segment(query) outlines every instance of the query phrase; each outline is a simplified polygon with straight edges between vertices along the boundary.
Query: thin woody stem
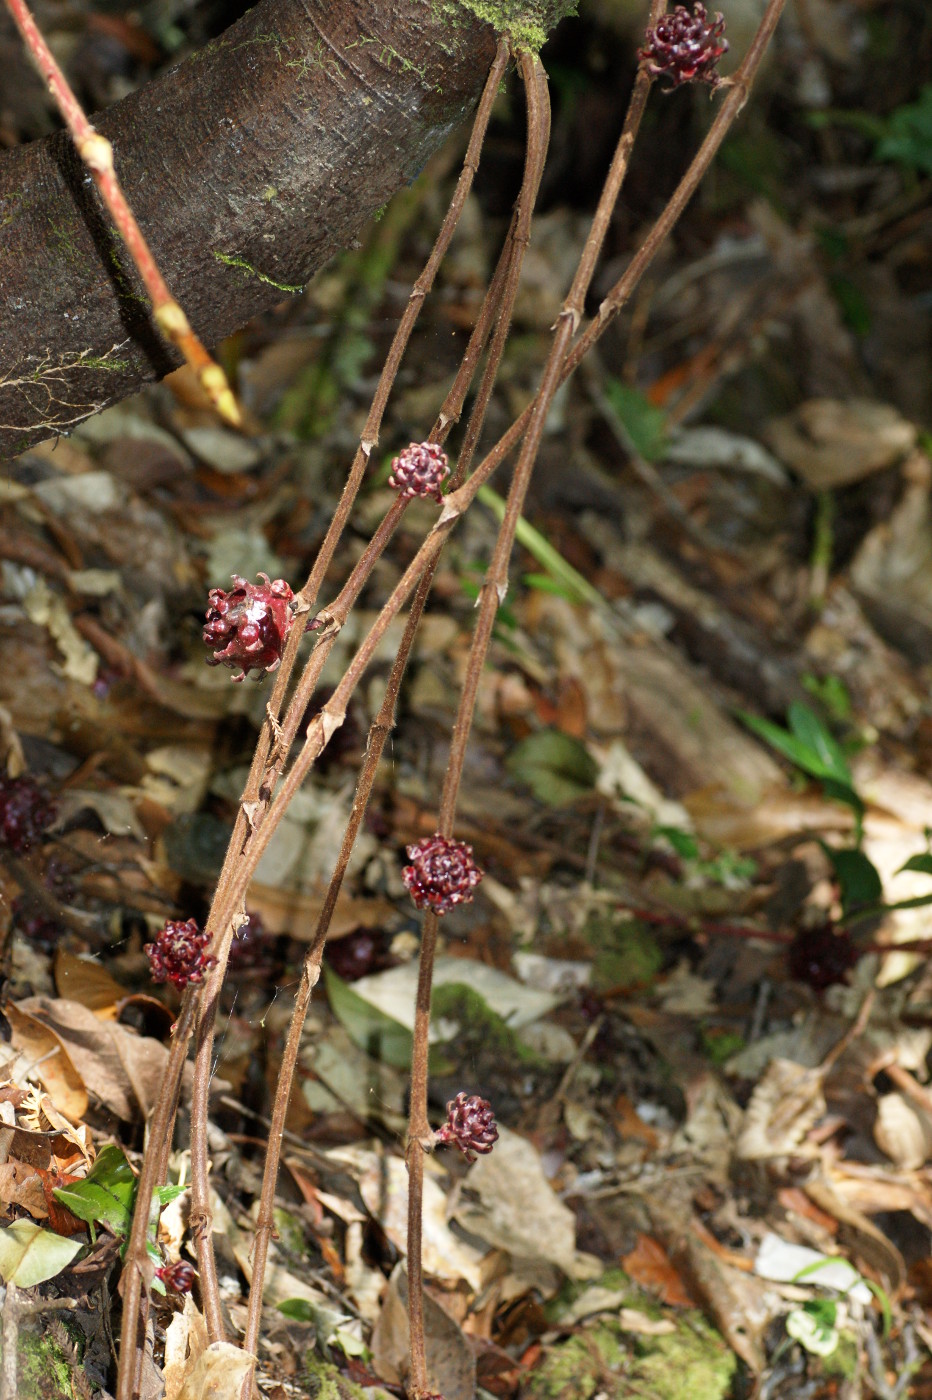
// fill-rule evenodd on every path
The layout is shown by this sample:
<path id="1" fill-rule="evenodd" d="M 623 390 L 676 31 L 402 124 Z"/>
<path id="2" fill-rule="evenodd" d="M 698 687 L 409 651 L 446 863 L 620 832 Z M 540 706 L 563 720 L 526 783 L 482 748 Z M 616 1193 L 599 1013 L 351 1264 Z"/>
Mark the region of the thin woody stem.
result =
<path id="1" fill-rule="evenodd" d="M 309 726 L 306 740 L 272 805 L 271 821 L 252 831 L 247 860 L 242 844 L 231 850 L 231 869 L 223 901 L 229 918 L 269 840 L 278 819 L 334 731 L 342 724 L 349 699 L 394 619 L 428 566 L 436 559 L 449 532 L 485 482 L 524 435 L 536 406 L 535 400 L 491 450 L 469 480 L 446 497 L 441 515 L 399 581 L 357 652 L 330 700 Z M 637 258 L 602 303 L 597 318 L 562 361 L 557 383 L 562 383 L 577 366 L 584 352 L 579 347 L 594 344 L 623 305 L 700 181 L 727 130 L 742 108 L 750 85 L 783 6 L 784 0 L 770 0 L 762 24 L 745 60 L 726 92 L 722 107 L 696 157 L 649 238 L 650 256 Z M 249 836 L 249 824 L 242 812 L 242 835 Z M 637 276 L 631 275 L 637 262 Z"/>
<path id="2" fill-rule="evenodd" d="M 217 962 L 205 986 L 199 1025 L 191 1140 L 202 1134 L 206 1142 L 207 1096 L 216 1009 L 231 941 L 225 935 L 241 903 L 257 860 L 248 864 L 250 873 L 243 878 L 244 858 L 269 813 L 272 790 L 340 626 L 400 518 L 405 502 L 396 500 L 330 612 L 334 626 L 318 643 L 299 681 L 282 726 L 277 723 L 303 631 L 298 622 L 291 628 L 210 914 L 208 924 L 218 936 Z M 408 305 L 394 336 L 341 499 L 311 573 L 299 596 L 299 616 L 313 608 L 328 568 L 350 514 L 378 435 L 388 398 L 420 310 L 448 248 L 472 184 L 500 82 L 509 57 L 508 43 L 500 42 L 478 106 L 460 177 L 430 256 L 409 297 Z M 212 1341 L 221 1339 L 219 1300 L 210 1229 L 203 1229 L 198 1249 L 208 1328 Z M 206 1145 L 192 1157 L 192 1194 L 195 1207 L 210 1220 Z M 277 805 L 269 836 L 285 808 Z"/>
<path id="3" fill-rule="evenodd" d="M 410 1104 L 406 1159 L 408 1172 L 407 1271 L 409 1339 L 409 1393 L 416 1399 L 429 1393 L 423 1311 L 422 1228 L 423 1198 L 423 1156 L 431 1138 L 427 1109 L 428 1065 L 431 988 L 438 927 L 437 915 L 429 909 L 423 923 L 413 1035 Z M 537 59 L 524 52 L 520 64 L 527 105 L 529 168 L 541 173 L 549 141 L 550 113 L 545 72 Z M 512 303 L 516 290 L 521 258 L 529 238 L 531 219 L 540 173 L 516 211 L 515 246 L 519 254 L 513 261 L 507 284 Z M 485 376 L 477 401 L 478 412 L 468 426 L 463 449 L 468 463 L 473 454 L 492 387 L 491 377 Z M 490 358 L 496 362 L 502 353 L 510 319 L 510 305 L 507 314 L 501 317 L 494 336 Z M 461 705 L 454 734 L 454 746 L 459 736 L 459 721 L 463 711 Z M 439 829 L 449 836 L 444 827 L 442 814 Z"/>
<path id="4" fill-rule="evenodd" d="M 269 1246 L 274 1229 L 274 1200 L 287 1110 L 303 1029 L 314 988 L 319 980 L 322 955 L 332 917 L 358 833 L 366 811 L 383 751 L 394 725 L 398 697 L 417 630 L 429 595 L 436 565 L 436 558 L 419 582 L 378 714 L 370 727 L 365 758 L 340 851 L 310 948 L 306 954 L 277 1082 L 252 1257 L 252 1271 L 244 1346 L 249 1353 L 256 1350 L 261 1322 L 262 1293 Z M 512 225 L 455 382 L 429 440 L 442 441 L 457 418 L 496 313 L 504 324 L 509 324 L 528 236 L 516 237 L 516 225 L 528 224 L 543 169 L 544 150 L 535 151 L 529 144 L 525 172 Z M 478 439 L 488 400 L 504 346 L 504 336 L 496 335 L 483 375 L 483 380 L 467 426 L 467 439 Z M 454 489 L 462 483 L 471 454 L 461 451 L 452 480 Z"/>
<path id="5" fill-rule="evenodd" d="M 312 610 L 361 486 L 373 447 L 377 441 L 383 413 L 398 367 L 423 302 L 451 240 L 469 192 L 508 54 L 507 44 L 499 46 L 479 104 L 461 174 L 427 265 L 411 294 L 405 316 L 396 331 L 341 498 L 311 572 L 299 595 L 299 614 Z M 261 792 L 273 743 L 280 748 L 278 721 L 303 632 L 295 626 L 289 634 L 240 806 L 237 821 L 216 890 L 208 926 L 216 929 L 229 919 L 235 902 L 229 898 L 229 882 L 235 873 L 252 826 L 261 819 L 270 794 Z"/>
<path id="6" fill-rule="evenodd" d="M 209 1090 L 217 1007 L 233 935 L 231 921 L 235 914 L 233 910 L 212 947 L 216 962 L 208 972 L 199 1006 L 191 1113 L 192 1214 L 199 1223 L 196 1247 L 206 1326 L 211 1341 L 224 1340 L 214 1251 L 212 1241 L 207 1133 L 209 1116 Z M 283 731 L 295 733 L 345 615 L 349 611 L 401 519 L 408 502 L 403 496 L 394 500 L 327 616 L 334 630 L 322 638 L 307 664 L 292 701 Z M 241 905 L 255 862 L 246 867 L 246 855 L 253 848 L 248 844 L 243 853 L 244 873 L 230 886 L 230 895 Z M 270 836 L 275 822 L 266 824 Z M 288 738 L 281 744 L 287 754 Z M 291 630 L 301 625 L 297 620 Z M 274 779 L 267 782 L 270 790 Z"/>
<path id="7" fill-rule="evenodd" d="M 319 980 L 322 955 L 334 911 L 362 821 L 365 814 L 384 747 L 394 725 L 398 694 L 426 599 L 426 590 L 418 589 L 378 714 L 372 725 L 363 766 L 337 860 L 316 926 L 314 939 L 306 955 L 277 1080 L 252 1255 L 252 1268 L 244 1348 L 253 1353 L 257 1350 L 261 1321 L 262 1293 L 269 1246 L 274 1229 L 274 1198 L 289 1099 L 298 1057 L 302 1032 L 314 988 Z"/>
<path id="8" fill-rule="evenodd" d="M 698 188 L 728 131 L 746 103 L 750 86 L 786 0 L 771 0 L 746 59 L 727 85 L 723 82 L 717 91 L 724 93 L 719 109 L 697 153 L 664 210 L 629 264 L 624 274 L 605 297 L 592 321 L 573 346 L 562 367 L 561 382 L 569 377 L 626 303 Z"/>
<path id="9" fill-rule="evenodd" d="M 546 419 L 559 378 L 563 358 L 579 319 L 601 246 L 625 174 L 650 87 L 650 78 L 642 72 L 637 79 L 622 136 L 568 297 L 561 314 L 516 469 L 494 555 L 480 595 L 480 608 L 453 734 L 440 805 L 437 831 L 448 837 L 452 835 L 463 765 L 482 671 L 498 610 L 507 586 L 507 568 L 517 526 Z M 423 1154 L 430 1141 L 428 1110 L 428 1045 L 433 966 L 438 928 L 437 915 L 429 910 L 424 921 L 414 1024 L 410 1118 L 406 1158 L 409 1172 L 408 1229 L 408 1299 L 411 1389 L 414 1397 L 428 1391 L 423 1326 L 423 1283 L 421 1253 Z M 545 144 L 549 121 L 546 78 L 541 68 L 528 59 L 524 74 L 529 106 L 528 120 L 539 124 Z"/>
<path id="10" fill-rule="evenodd" d="M 122 1274 L 122 1318 L 118 1370 L 117 1400 L 133 1400 L 137 1370 L 137 1357 L 141 1357 L 148 1307 L 148 1281 L 149 1263 L 146 1246 L 150 1207 L 154 1191 L 162 1180 L 172 1137 L 184 1066 L 194 1018 L 195 992 L 189 989 L 185 994 L 178 1021 L 173 1029 L 172 1045 L 160 1095 L 148 1126 L 149 1140 L 136 1189 L 136 1204 Z"/>
<path id="11" fill-rule="evenodd" d="M 154 320 L 160 331 L 179 351 L 194 371 L 203 389 L 220 416 L 234 426 L 240 426 L 242 420 L 238 404 L 222 368 L 214 361 L 192 329 L 183 310 L 171 294 L 123 192 L 115 172 L 112 145 L 91 124 L 51 52 L 24 0 L 6 0 L 7 7 L 37 68 L 60 112 L 80 157 L 90 172 L 137 269 L 152 303 Z"/>

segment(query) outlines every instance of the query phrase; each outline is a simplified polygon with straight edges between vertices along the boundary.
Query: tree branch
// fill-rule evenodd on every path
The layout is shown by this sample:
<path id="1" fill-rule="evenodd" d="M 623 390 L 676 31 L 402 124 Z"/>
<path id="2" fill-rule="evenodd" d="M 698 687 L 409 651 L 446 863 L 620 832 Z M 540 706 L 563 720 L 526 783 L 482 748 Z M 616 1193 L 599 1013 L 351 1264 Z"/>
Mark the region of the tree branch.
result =
<path id="1" fill-rule="evenodd" d="M 214 43 L 95 119 L 95 127 L 112 142 L 121 182 L 158 262 L 199 336 L 210 345 L 303 284 L 401 187 L 409 182 L 476 101 L 495 52 L 495 34 L 463 5 L 456 10 L 425 0 L 338 0 L 263 0 Z M 0 155 L 0 460 L 68 427 L 173 369 L 179 360 L 154 331 L 141 285 L 66 134 L 62 133 Z"/>

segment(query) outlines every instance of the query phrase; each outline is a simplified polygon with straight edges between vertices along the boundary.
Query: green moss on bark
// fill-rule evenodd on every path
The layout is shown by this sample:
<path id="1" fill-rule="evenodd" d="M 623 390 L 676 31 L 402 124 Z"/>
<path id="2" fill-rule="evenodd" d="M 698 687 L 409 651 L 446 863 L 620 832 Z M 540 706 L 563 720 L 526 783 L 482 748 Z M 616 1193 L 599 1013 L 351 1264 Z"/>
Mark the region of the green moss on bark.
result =
<path id="1" fill-rule="evenodd" d="M 576 12 L 577 0 L 437 0 L 435 8 L 455 22 L 458 12 L 466 11 L 472 16 L 490 25 L 498 35 L 508 37 L 515 48 L 537 53 L 561 19 Z"/>

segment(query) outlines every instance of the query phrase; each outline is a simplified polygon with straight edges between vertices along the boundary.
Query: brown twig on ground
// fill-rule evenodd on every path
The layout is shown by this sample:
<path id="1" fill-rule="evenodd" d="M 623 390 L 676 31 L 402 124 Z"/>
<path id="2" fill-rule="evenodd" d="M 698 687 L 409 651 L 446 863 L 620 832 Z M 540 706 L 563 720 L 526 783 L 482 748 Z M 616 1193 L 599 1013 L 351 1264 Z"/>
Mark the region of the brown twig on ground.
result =
<path id="1" fill-rule="evenodd" d="M 194 371 L 203 389 L 220 416 L 235 427 L 241 424 L 240 410 L 223 370 L 211 357 L 193 331 L 183 310 L 171 294 L 123 192 L 115 172 L 112 143 L 92 126 L 50 50 L 24 0 L 6 0 L 7 7 L 39 72 L 65 121 L 79 155 L 90 172 L 138 271 L 152 303 L 154 320 L 160 331 L 180 352 Z"/>

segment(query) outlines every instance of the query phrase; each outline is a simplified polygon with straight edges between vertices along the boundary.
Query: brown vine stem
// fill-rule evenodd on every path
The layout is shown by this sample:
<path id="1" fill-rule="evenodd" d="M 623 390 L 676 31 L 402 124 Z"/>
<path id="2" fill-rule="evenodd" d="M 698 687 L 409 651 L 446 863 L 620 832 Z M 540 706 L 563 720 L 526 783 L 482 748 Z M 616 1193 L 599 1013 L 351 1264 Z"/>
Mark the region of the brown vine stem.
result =
<path id="1" fill-rule="evenodd" d="M 199 1223 L 195 1238 L 205 1321 L 211 1342 L 224 1339 L 211 1226 L 208 1141 L 209 1093 L 216 1013 L 232 940 L 237 905 L 245 918 L 245 894 L 255 863 L 246 863 L 251 846 L 244 846 L 242 869 L 230 887 L 230 897 L 236 901 L 212 946 L 216 962 L 208 974 L 199 1005 L 191 1109 L 191 1167 L 192 1215 Z M 326 625 L 303 673 L 289 709 L 295 732 L 340 628 L 401 519 L 409 501 L 400 495 L 394 500 L 334 603 L 319 617 Z M 266 823 L 270 836 L 277 822 Z M 275 780 L 269 779 L 270 792 Z M 253 826 L 253 832 L 265 829 Z M 301 625 L 297 620 L 291 630 Z"/>
<path id="2" fill-rule="evenodd" d="M 195 1210 L 207 1221 L 198 1238 L 197 1249 L 206 1320 L 211 1341 L 222 1339 L 222 1327 L 210 1224 L 209 1174 L 206 1143 L 208 1095 L 216 1010 L 230 946 L 229 931 L 248 884 L 249 875 L 244 875 L 244 859 L 253 839 L 269 815 L 272 792 L 340 626 L 397 523 L 405 503 L 396 500 L 329 614 L 328 625 L 298 681 L 283 723 L 277 723 L 303 629 L 293 625 L 287 643 L 212 906 L 208 924 L 217 933 L 216 963 L 205 985 L 199 1022 L 192 1107 L 192 1195 Z M 460 177 L 428 261 L 413 287 L 380 376 L 360 442 L 342 496 L 308 580 L 298 597 L 300 614 L 312 609 L 351 511 L 378 435 L 388 398 L 420 310 L 448 248 L 472 184 L 500 82 L 510 55 L 504 40 L 499 44 L 477 110 Z M 285 807 L 277 805 L 272 819 L 272 831 Z"/>
<path id="3" fill-rule="evenodd" d="M 509 57 L 506 43 L 499 46 L 477 110 L 461 174 L 430 257 L 410 296 L 406 314 L 396 330 L 340 500 L 310 574 L 299 594 L 298 615 L 312 610 L 358 494 L 380 426 L 397 369 L 424 300 L 452 238 L 473 181 L 502 73 Z M 291 629 L 267 708 L 267 718 L 262 728 L 211 909 L 207 926 L 216 929 L 228 921 L 233 911 L 228 888 L 252 828 L 262 819 L 270 794 L 263 786 L 273 742 L 280 753 L 288 751 L 278 719 L 297 656 L 303 631 L 296 627 Z"/>
<path id="4" fill-rule="evenodd" d="M 7 7 L 30 55 L 59 110 L 80 157 L 91 174 L 146 288 L 151 301 L 155 323 L 165 338 L 175 346 L 194 371 L 204 391 L 220 416 L 233 426 L 241 426 L 241 412 L 224 371 L 212 358 L 192 329 L 182 308 L 172 296 L 124 194 L 115 172 L 112 145 L 91 124 L 51 52 L 24 0 L 6 0 Z"/>
<path id="5" fill-rule="evenodd" d="M 334 732 L 344 722 L 347 703 L 397 614 L 401 610 L 428 565 L 435 559 L 452 528 L 486 482 L 524 435 L 538 402 L 536 397 L 492 448 L 465 483 L 445 497 L 442 512 L 382 608 L 326 705 L 310 724 L 305 742 L 274 801 L 287 803 Z M 739 112 L 786 0 L 771 0 L 746 58 L 726 90 L 722 111 L 718 114 L 688 170 L 649 235 L 653 257 L 693 193 L 731 123 Z M 557 381 L 561 385 L 576 368 L 583 355 L 577 353 L 579 344 L 585 339 L 587 348 L 596 342 L 623 305 L 636 284 L 629 269 L 604 300 L 593 323 L 564 358 Z M 250 864 L 260 858 L 270 836 L 263 827 L 250 850 Z M 642 259 L 639 252 L 630 265 L 638 264 L 638 275 L 642 275 L 651 259 Z M 674 208 L 676 217 L 670 217 L 670 208 Z M 655 237 L 659 228 L 663 237 Z M 727 114 L 728 123 L 720 121 Z"/>
<path id="6" fill-rule="evenodd" d="M 309 725 L 305 743 L 276 796 L 274 808 L 283 811 L 334 732 L 344 722 L 346 705 L 390 625 L 428 565 L 435 559 L 448 533 L 484 483 L 519 440 L 536 411 L 541 393 L 550 393 L 572 373 L 582 356 L 578 351 L 579 343 L 594 344 L 623 305 L 690 199 L 728 129 L 744 105 L 750 85 L 786 0 L 771 0 L 744 62 L 728 87 L 722 107 L 687 172 L 632 264 L 604 301 L 592 325 L 563 360 L 553 383 L 543 383 L 538 397 L 495 446 L 465 484 L 447 496 L 441 515 L 385 604 L 327 704 Z M 253 869 L 267 845 L 273 828 L 266 823 L 256 834 L 250 848 L 248 865 Z M 571 326 L 571 315 L 561 317 L 562 327 Z"/>
<path id="7" fill-rule="evenodd" d="M 149 1139 L 137 1185 L 132 1225 L 125 1256 L 121 1281 L 122 1315 L 118 1367 L 117 1400 L 132 1400 L 137 1390 L 137 1377 L 142 1360 L 148 1301 L 148 1279 L 150 1267 L 146 1246 L 150 1207 L 154 1192 L 163 1178 L 170 1148 L 173 1125 L 195 1010 L 195 992 L 189 988 L 184 995 L 178 1020 L 173 1029 L 171 1049 L 161 1092 L 149 1124 Z"/>
<path id="8" fill-rule="evenodd" d="M 274 821 L 251 830 L 247 860 L 242 838 L 249 825 L 243 811 L 240 815 L 240 841 L 232 845 L 228 857 L 230 885 L 235 872 L 247 881 L 266 848 L 277 821 L 326 743 L 345 718 L 346 705 L 392 623 L 429 564 L 436 558 L 451 529 L 484 484 L 524 435 L 535 406 L 532 402 L 486 456 L 468 481 L 447 496 L 441 514 L 386 602 L 329 701 L 308 727 L 306 740 L 274 801 Z M 770 0 L 759 30 L 738 73 L 734 76 L 719 113 L 676 192 L 649 236 L 650 257 L 637 254 L 628 270 L 604 300 L 596 318 L 563 361 L 559 383 L 569 377 L 591 344 L 596 342 L 623 305 L 696 188 L 729 127 L 739 113 L 786 0 Z M 238 896 L 225 901 L 229 920 Z M 367 459 L 361 452 L 360 480 Z M 219 887 L 215 906 L 222 904 Z"/>
<path id="9" fill-rule="evenodd" d="M 561 312 L 516 467 L 490 567 L 480 593 L 479 612 L 454 729 L 440 805 L 437 831 L 448 837 L 452 836 L 462 772 L 481 676 L 496 617 L 507 590 L 508 567 L 518 523 L 565 354 L 583 313 L 585 298 L 628 166 L 651 86 L 650 76 L 643 69 L 637 76 L 621 136 L 573 282 Z M 429 1394 L 423 1326 L 423 1287 L 421 1235 L 424 1154 L 432 1139 L 428 1115 L 428 1075 L 430 1006 L 439 917 L 430 909 L 425 915 L 415 1010 L 410 1111 L 406 1157 L 409 1174 L 408 1225 L 408 1296 L 411 1392 L 416 1399 Z M 536 114 L 546 143 L 550 120 L 543 69 L 533 75 L 538 107 Z M 662 10 L 662 0 L 652 0 L 651 23 Z"/>
<path id="10" fill-rule="evenodd" d="M 313 609 L 324 579 L 352 509 L 381 426 L 381 421 L 399 363 L 420 309 L 454 233 L 473 180 L 500 81 L 508 56 L 507 44 L 499 46 L 481 98 L 459 180 L 430 257 L 411 294 L 405 317 L 397 327 L 341 498 L 309 577 L 299 594 L 299 613 Z M 269 794 L 261 792 L 273 743 L 282 752 L 284 735 L 277 722 L 293 670 L 302 634 L 300 628 L 291 629 L 267 709 L 267 718 L 260 735 L 235 826 L 215 893 L 208 926 L 218 928 L 232 913 L 227 886 L 238 865 L 244 844 L 253 825 L 261 819 Z"/>
<path id="11" fill-rule="evenodd" d="M 397 700 L 417 630 L 427 601 L 436 567 L 436 558 L 420 579 L 379 711 L 369 731 L 366 754 L 340 850 L 310 948 L 306 955 L 277 1080 L 252 1257 L 252 1272 L 244 1344 L 246 1352 L 256 1353 L 260 1332 L 263 1285 L 269 1247 L 274 1229 L 274 1202 L 287 1110 L 307 1012 L 319 977 L 322 956 L 332 916 L 371 793 L 387 739 L 394 728 Z M 467 427 L 467 440 L 477 441 L 506 338 L 498 329 L 510 323 L 532 211 L 543 170 L 544 148 L 536 149 L 529 140 L 524 175 L 512 224 L 456 379 L 429 439 L 442 442 L 457 418 L 496 313 L 498 326 Z M 462 483 L 473 451 L 463 448 L 452 479 L 453 490 Z M 244 1384 L 243 1400 L 247 1400 L 247 1388 Z"/>

